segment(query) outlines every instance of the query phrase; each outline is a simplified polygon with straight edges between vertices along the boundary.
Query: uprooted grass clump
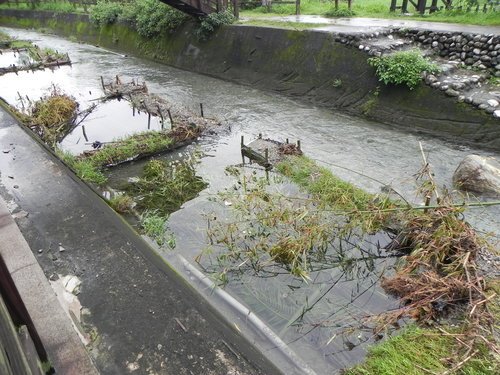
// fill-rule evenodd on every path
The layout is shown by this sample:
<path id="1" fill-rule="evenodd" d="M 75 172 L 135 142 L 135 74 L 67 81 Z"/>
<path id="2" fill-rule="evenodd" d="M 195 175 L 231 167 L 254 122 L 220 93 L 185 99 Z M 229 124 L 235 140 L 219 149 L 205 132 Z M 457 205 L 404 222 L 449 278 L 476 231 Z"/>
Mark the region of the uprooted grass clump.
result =
<path id="1" fill-rule="evenodd" d="M 200 130 L 189 127 L 180 127 L 180 126 L 170 131 L 151 131 L 135 134 L 129 137 L 117 140 L 105 145 L 101 148 L 75 156 L 58 150 L 58 155 L 79 177 L 85 181 L 94 183 L 99 185 L 105 183 L 107 180 L 102 171 L 106 167 L 167 151 L 193 140 L 198 136 Z"/>
<path id="2" fill-rule="evenodd" d="M 54 88 L 51 92 L 43 97 L 39 100 L 29 103 L 28 107 L 25 109 L 25 113 L 20 115 L 23 123 L 39 135 L 42 140 L 52 147 L 66 135 L 67 135 L 78 115 L 78 104 L 76 99 L 62 92 L 58 88 Z"/>
<path id="3" fill-rule="evenodd" d="M 176 211 L 186 202 L 196 197 L 207 185 L 201 177 L 197 176 L 192 162 L 187 162 L 167 163 L 161 160 L 153 159 L 145 165 L 143 176 L 135 182 L 131 183 L 127 189 L 128 193 L 136 198 L 138 210 L 145 211 L 154 209 L 158 215 L 166 217 L 171 213 Z"/>
<path id="4" fill-rule="evenodd" d="M 133 198 L 126 194 L 118 194 L 120 195 L 116 195 L 109 200 L 109 205 L 117 212 L 123 214 L 131 213 L 134 206 L 134 203 Z"/>

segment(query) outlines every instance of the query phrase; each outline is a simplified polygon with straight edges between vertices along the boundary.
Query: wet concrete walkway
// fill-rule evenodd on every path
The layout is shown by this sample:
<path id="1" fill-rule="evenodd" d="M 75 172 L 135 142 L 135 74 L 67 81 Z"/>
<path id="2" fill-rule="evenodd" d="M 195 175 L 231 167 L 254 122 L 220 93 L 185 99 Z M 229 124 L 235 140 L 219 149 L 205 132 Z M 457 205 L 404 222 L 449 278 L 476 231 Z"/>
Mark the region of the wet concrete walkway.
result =
<path id="1" fill-rule="evenodd" d="M 500 26 L 485 26 L 423 21 L 402 19 L 353 18 L 328 18 L 317 15 L 291 15 L 289 16 L 263 17 L 243 17 L 241 21 L 258 19 L 263 20 L 316 24 L 323 25 L 316 28 L 312 28 L 312 30 L 317 30 L 335 32 L 360 33 L 373 32 L 393 28 L 403 28 L 429 30 L 444 32 L 452 32 L 480 34 L 493 34 L 497 35 L 500 34 Z"/>
<path id="2" fill-rule="evenodd" d="M 257 374 L 279 373 L 243 340 L 234 328 L 230 328 L 220 316 L 204 304 L 202 298 L 186 285 L 160 258 L 156 256 L 145 242 L 88 187 L 79 180 L 41 145 L 20 127 L 12 117 L 0 108 L 0 194 L 6 202 L 26 240 L 48 279 L 53 280 L 65 275 L 76 275 L 82 282 L 78 297 L 82 307 L 82 327 L 91 344 L 87 348 L 101 374 L 177 374 L 182 375 Z"/>

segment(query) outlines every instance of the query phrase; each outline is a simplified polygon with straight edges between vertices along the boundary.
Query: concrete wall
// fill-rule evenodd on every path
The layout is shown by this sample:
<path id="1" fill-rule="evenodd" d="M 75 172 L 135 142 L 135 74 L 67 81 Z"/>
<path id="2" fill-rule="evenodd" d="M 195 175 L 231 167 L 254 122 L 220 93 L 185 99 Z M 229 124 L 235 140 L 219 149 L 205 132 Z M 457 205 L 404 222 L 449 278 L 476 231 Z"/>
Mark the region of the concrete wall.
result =
<path id="1" fill-rule="evenodd" d="M 199 41 L 194 34 L 195 25 L 189 23 L 167 37 L 151 39 L 143 39 L 128 25 L 120 24 L 99 28 L 88 22 L 87 15 L 61 14 L 37 11 L 0 10 L 0 25 L 19 27 L 48 28 L 62 35 L 123 52 L 139 55 L 180 68 L 280 93 L 305 101 L 415 131 L 429 132 L 438 136 L 490 148 L 500 149 L 500 120 L 446 95 L 442 92 L 425 85 L 411 91 L 404 87 L 382 85 L 375 77 L 374 69 L 367 64 L 368 55 L 356 48 L 335 41 L 335 35 L 331 33 L 301 31 L 245 26 L 230 26 L 220 29 L 207 41 Z"/>

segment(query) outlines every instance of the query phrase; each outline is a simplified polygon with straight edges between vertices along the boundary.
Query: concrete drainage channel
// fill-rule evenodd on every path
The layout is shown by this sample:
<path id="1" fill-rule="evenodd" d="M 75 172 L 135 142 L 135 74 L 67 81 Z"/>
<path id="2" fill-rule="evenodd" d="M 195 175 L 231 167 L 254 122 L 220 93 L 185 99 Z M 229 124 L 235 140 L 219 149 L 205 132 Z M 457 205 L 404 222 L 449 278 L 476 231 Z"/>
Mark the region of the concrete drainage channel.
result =
<path id="1" fill-rule="evenodd" d="M 214 281 L 220 274 L 216 257 L 205 257 L 207 220 L 214 214 L 221 220 L 234 203 L 231 199 L 218 200 L 219 194 L 235 184 L 233 168 L 240 165 L 240 132 L 247 139 L 256 138 L 259 133 L 302 140 L 302 148 L 316 158 L 336 162 L 325 157 L 336 147 L 356 146 L 361 137 L 372 140 L 365 148 L 391 138 L 401 143 L 405 152 L 376 161 L 380 166 L 390 162 L 406 164 L 402 180 L 416 171 L 415 159 L 402 160 L 417 137 L 351 118 L 328 114 L 278 97 L 105 51 L 34 33 L 8 30 L 20 38 L 37 38 L 40 44 L 52 44 L 69 53 L 74 66 L 37 73 L 36 85 L 28 74 L 0 78 L 10 86 L 2 94 L 11 105 L 27 95 L 33 100 L 54 83 L 71 95 L 85 108 L 103 95 L 100 75 L 108 82 L 119 74 L 122 82 L 146 81 L 150 92 L 187 110 L 185 137 L 200 121 L 199 103 L 204 103 L 205 118 L 226 118 L 222 125 L 210 126 L 196 143 L 183 143 L 173 152 L 156 155 L 153 161 L 143 159 L 104 169 L 103 165 L 116 164 L 115 160 L 97 166 L 105 181 L 95 190 L 107 198 L 131 195 L 132 203 L 124 206 L 124 216 L 139 232 L 148 230 L 141 218 L 157 219 L 149 214 L 161 215 L 161 229 L 168 227 L 168 237 L 147 236 L 156 253 L 146 247 L 124 223 L 93 197 L 87 187 L 69 179 L 57 163 L 37 154 L 39 170 L 23 176 L 13 170 L 14 162 L 21 163 L 28 146 L 19 145 L 7 156 L 17 158 L 2 167 L 3 196 L 13 198 L 28 215 L 17 220 L 33 250 L 40 249 L 38 259 L 48 277 L 75 275 L 81 281 L 79 300 L 84 309 L 80 324 L 90 343 L 88 348 L 102 373 L 164 371 L 173 367 L 180 373 L 271 373 L 280 371 L 287 374 L 322 373 L 350 366 L 362 359 L 367 345 L 373 341 L 364 331 L 344 334 L 346 328 L 364 315 L 387 310 L 396 303 L 378 288 L 379 270 L 392 265 L 381 258 L 356 270 L 360 282 L 343 277 L 341 269 L 319 270 L 308 283 L 289 275 L 263 279 L 243 272 L 221 290 Z M 99 160 L 99 148 L 120 143 L 115 138 L 141 132 L 168 130 L 180 120 L 146 100 L 146 113 L 140 102 L 125 96 L 126 101 L 108 101 L 100 105 L 57 144 L 67 153 L 75 155 L 86 150 L 87 156 L 76 161 Z M 151 197 L 147 177 L 174 179 L 184 170 L 191 181 L 207 181 L 187 201 L 181 200 L 159 213 L 143 203 Z M 446 160 L 440 170 L 448 175 L 461 158 L 472 151 L 424 137 L 425 144 Z M 296 193 L 298 188 L 283 182 L 278 174 L 271 173 L 271 188 Z M 37 192 L 29 184 L 36 177 L 42 191 L 49 191 L 55 180 L 59 183 L 44 202 L 37 202 Z M 374 252 L 388 239 L 381 234 L 364 245 L 367 251 Z M 63 228 L 64 237 L 48 224 L 69 222 L 71 236 Z M 262 170 L 246 166 L 245 172 L 258 182 L 264 175 Z M 337 139 L 323 139 L 336 120 L 339 127 Z M 52 223 L 46 224 L 38 216 L 47 210 L 52 210 Z M 372 168 L 366 160 L 354 162 L 353 168 Z M 188 290 L 193 287 L 206 298 L 200 301 Z M 305 115 L 315 120 L 313 127 L 300 120 Z M 380 179 L 395 178 L 393 173 L 381 171 Z M 106 220 L 88 223 L 88 217 L 101 216 Z M 200 343 L 200 351 L 193 353 L 188 346 Z M 334 279 L 342 280 L 333 290 L 328 289 Z M 349 155 L 356 160 L 358 152 L 353 148 Z M 61 207 L 47 209 L 53 202 Z M 139 254 L 157 266 L 141 260 Z M 248 362 L 256 364 L 261 370 L 254 369 Z M 51 234 L 37 237 L 46 230 Z"/>

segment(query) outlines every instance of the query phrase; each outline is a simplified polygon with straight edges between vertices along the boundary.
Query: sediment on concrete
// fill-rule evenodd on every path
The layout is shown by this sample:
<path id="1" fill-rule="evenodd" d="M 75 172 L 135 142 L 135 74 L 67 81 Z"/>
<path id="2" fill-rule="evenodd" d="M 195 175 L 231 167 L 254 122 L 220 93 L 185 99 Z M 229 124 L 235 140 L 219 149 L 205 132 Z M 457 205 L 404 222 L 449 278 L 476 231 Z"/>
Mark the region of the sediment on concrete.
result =
<path id="1" fill-rule="evenodd" d="M 374 70 L 367 62 L 368 54 L 352 46 L 341 43 L 333 32 L 300 31 L 237 25 L 220 28 L 208 41 L 201 41 L 196 38 L 193 24 L 187 24 L 166 37 L 149 39 L 142 38 L 129 25 L 120 23 L 100 28 L 90 23 L 87 15 L 65 14 L 38 11 L 0 10 L 0 25 L 16 27 L 49 28 L 58 34 L 123 52 L 135 54 L 176 67 L 287 95 L 300 100 L 371 119 L 412 131 L 423 132 L 477 146 L 500 149 L 500 120 L 477 109 L 428 86 L 422 85 L 413 90 L 397 86 L 385 86 L 377 80 Z"/>

